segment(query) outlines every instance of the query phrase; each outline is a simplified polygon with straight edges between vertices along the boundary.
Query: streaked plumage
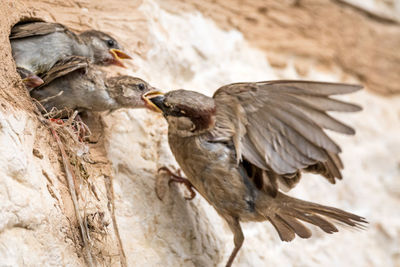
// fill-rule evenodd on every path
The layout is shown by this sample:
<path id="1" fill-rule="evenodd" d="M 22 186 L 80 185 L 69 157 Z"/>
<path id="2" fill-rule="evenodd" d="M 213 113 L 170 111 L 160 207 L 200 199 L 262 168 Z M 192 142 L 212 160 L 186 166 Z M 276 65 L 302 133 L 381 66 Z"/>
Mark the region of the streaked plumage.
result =
<path id="1" fill-rule="evenodd" d="M 17 69 L 23 79 L 32 76 L 39 77 L 51 69 L 54 64 L 64 57 L 74 55 L 88 58 L 93 64 L 108 65 L 113 64 L 123 66 L 120 58 L 131 58 L 121 51 L 121 47 L 116 40 L 109 35 L 100 31 L 90 30 L 77 35 L 71 31 L 65 26 L 59 23 L 39 22 L 29 22 L 15 25 L 11 30 L 10 39 L 12 49 L 12 53 L 17 66 Z"/>
<path id="2" fill-rule="evenodd" d="M 353 85 L 300 81 L 272 81 L 253 83 L 239 83 L 227 85 L 217 90 L 212 98 L 191 91 L 181 90 L 169 92 L 163 97 L 150 97 L 150 101 L 160 108 L 169 124 L 168 134 L 170 147 L 177 161 L 189 180 L 196 189 L 217 211 L 226 220 L 234 234 L 235 247 L 227 264 L 231 265 L 244 240 L 239 221 L 262 221 L 269 220 L 274 226 L 282 241 L 290 241 L 297 235 L 303 238 L 311 237 L 311 232 L 301 221 L 307 222 L 317 226 L 327 233 L 337 232 L 335 222 L 357 227 L 366 222 L 362 217 L 338 209 L 296 199 L 283 194 L 280 190 L 293 188 L 299 180 L 302 171 L 309 171 L 321 174 L 333 183 L 342 177 L 340 171 L 343 167 L 339 154 L 341 149 L 323 130 L 328 129 L 347 134 L 355 134 L 353 129 L 328 115 L 326 111 L 340 111 L 351 112 L 361 110 L 358 106 L 331 98 L 331 95 L 350 93 L 359 90 L 360 86 Z"/>
<path id="3" fill-rule="evenodd" d="M 71 56 L 63 59 L 58 62 L 43 76 L 44 84 L 41 86 L 31 91 L 31 96 L 37 99 L 49 112 L 53 107 L 60 111 L 65 109 L 82 111 L 86 110 L 93 111 L 100 111 L 113 110 L 125 107 L 128 108 L 144 108 L 146 104 L 142 97 L 144 94 L 154 90 L 148 83 L 139 78 L 128 76 L 119 76 L 107 78 L 105 73 L 92 64 L 84 57 Z M 62 112 L 63 116 L 66 113 Z"/>

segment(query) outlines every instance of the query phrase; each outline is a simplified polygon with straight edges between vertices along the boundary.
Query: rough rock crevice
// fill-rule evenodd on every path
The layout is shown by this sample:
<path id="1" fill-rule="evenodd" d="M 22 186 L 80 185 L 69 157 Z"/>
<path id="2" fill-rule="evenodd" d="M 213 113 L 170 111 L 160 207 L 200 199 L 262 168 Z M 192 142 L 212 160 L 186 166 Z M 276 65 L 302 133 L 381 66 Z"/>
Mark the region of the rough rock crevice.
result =
<path id="1" fill-rule="evenodd" d="M 342 146 L 345 167 L 343 180 L 332 186 L 319 177 L 307 176 L 291 195 L 344 209 L 364 216 L 372 223 L 366 232 L 354 232 L 343 230 L 334 235 L 325 235 L 315 230 L 311 239 L 282 243 L 269 223 L 244 224 L 246 240 L 236 262 L 236 266 L 291 265 L 316 266 L 395 266 L 399 264 L 399 252 L 400 158 L 399 128 L 400 100 L 398 96 L 382 97 L 369 92 L 398 93 L 399 53 L 399 26 L 394 23 L 384 23 L 334 1 L 279 1 L 190 1 L 59 0 L 4 0 L 0 5 L 0 149 L 0 264 L 15 266 L 60 265 L 85 266 L 80 235 L 59 149 L 47 126 L 38 119 L 36 108 L 17 75 L 10 51 L 8 36 L 12 25 L 23 19 L 41 19 L 63 23 L 79 32 L 93 27 L 114 35 L 134 57 L 127 70 L 109 68 L 110 74 L 121 73 L 139 76 L 161 89 L 186 88 L 210 95 L 221 85 L 233 82 L 289 78 L 365 83 L 368 90 L 342 98 L 363 105 L 364 111 L 358 114 L 339 118 L 357 129 L 357 134 L 352 138 L 334 135 L 334 139 Z M 81 216 L 88 229 L 95 264 L 110 266 L 223 266 L 233 246 L 231 232 L 212 207 L 198 195 L 192 202 L 185 201 L 180 186 L 167 187 L 161 202 L 154 191 L 157 169 L 162 166 L 177 167 L 169 150 L 166 135 L 167 127 L 161 116 L 142 110 L 121 110 L 108 114 L 95 114 L 84 119 L 94 134 L 87 146 L 89 151 L 86 157 L 76 160 L 76 154 L 69 154 L 71 166 L 80 174 L 78 196 Z M 120 236 L 118 241 L 116 225 Z"/>

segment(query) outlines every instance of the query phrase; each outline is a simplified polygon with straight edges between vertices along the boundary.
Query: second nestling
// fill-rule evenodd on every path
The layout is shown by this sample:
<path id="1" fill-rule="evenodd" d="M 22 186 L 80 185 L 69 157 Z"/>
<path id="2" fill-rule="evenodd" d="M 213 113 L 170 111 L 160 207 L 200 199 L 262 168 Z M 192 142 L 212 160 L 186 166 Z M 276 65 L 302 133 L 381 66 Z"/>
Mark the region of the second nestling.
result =
<path id="1" fill-rule="evenodd" d="M 87 111 L 112 111 L 121 108 L 146 108 L 146 103 L 143 98 L 145 94 L 151 93 L 157 95 L 159 92 L 145 81 L 139 78 L 130 76 L 123 75 L 107 78 L 106 73 L 89 63 L 85 57 L 71 56 L 61 60 L 48 72 L 43 76 L 44 84 L 41 86 L 31 91 L 31 96 L 39 101 L 44 108 L 48 111 L 55 108 L 58 112 L 57 117 L 67 117 L 68 110 Z"/>

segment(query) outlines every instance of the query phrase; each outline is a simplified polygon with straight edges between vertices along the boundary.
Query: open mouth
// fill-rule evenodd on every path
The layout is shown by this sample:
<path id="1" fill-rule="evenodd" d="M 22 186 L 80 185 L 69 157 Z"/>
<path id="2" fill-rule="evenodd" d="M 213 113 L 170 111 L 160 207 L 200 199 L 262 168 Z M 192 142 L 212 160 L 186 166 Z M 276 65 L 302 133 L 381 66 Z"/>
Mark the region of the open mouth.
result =
<path id="1" fill-rule="evenodd" d="M 122 59 L 132 59 L 132 57 L 126 53 L 120 50 L 116 49 L 110 49 L 109 51 L 113 58 L 112 63 L 113 64 L 121 67 L 125 67 L 124 63 L 123 65 Z"/>
<path id="2" fill-rule="evenodd" d="M 164 96 L 164 93 L 161 92 L 156 90 L 151 90 L 143 95 L 142 97 L 145 102 L 147 108 L 153 111 L 160 113 L 162 113 L 162 110 L 154 104 L 151 100 L 152 99 L 160 96 Z"/>

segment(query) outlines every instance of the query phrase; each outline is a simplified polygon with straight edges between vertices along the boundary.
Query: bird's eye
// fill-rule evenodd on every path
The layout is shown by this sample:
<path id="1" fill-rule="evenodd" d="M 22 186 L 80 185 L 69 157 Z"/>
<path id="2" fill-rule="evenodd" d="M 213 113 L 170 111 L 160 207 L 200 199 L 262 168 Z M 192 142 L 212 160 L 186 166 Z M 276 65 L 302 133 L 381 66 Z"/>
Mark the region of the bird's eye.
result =
<path id="1" fill-rule="evenodd" d="M 141 84 L 138 84 L 138 89 L 141 91 L 145 90 L 145 85 L 143 83 L 139 83 Z"/>
<path id="2" fill-rule="evenodd" d="M 107 44 L 110 48 L 111 47 L 115 46 L 115 41 L 111 39 L 110 38 L 107 42 Z"/>

